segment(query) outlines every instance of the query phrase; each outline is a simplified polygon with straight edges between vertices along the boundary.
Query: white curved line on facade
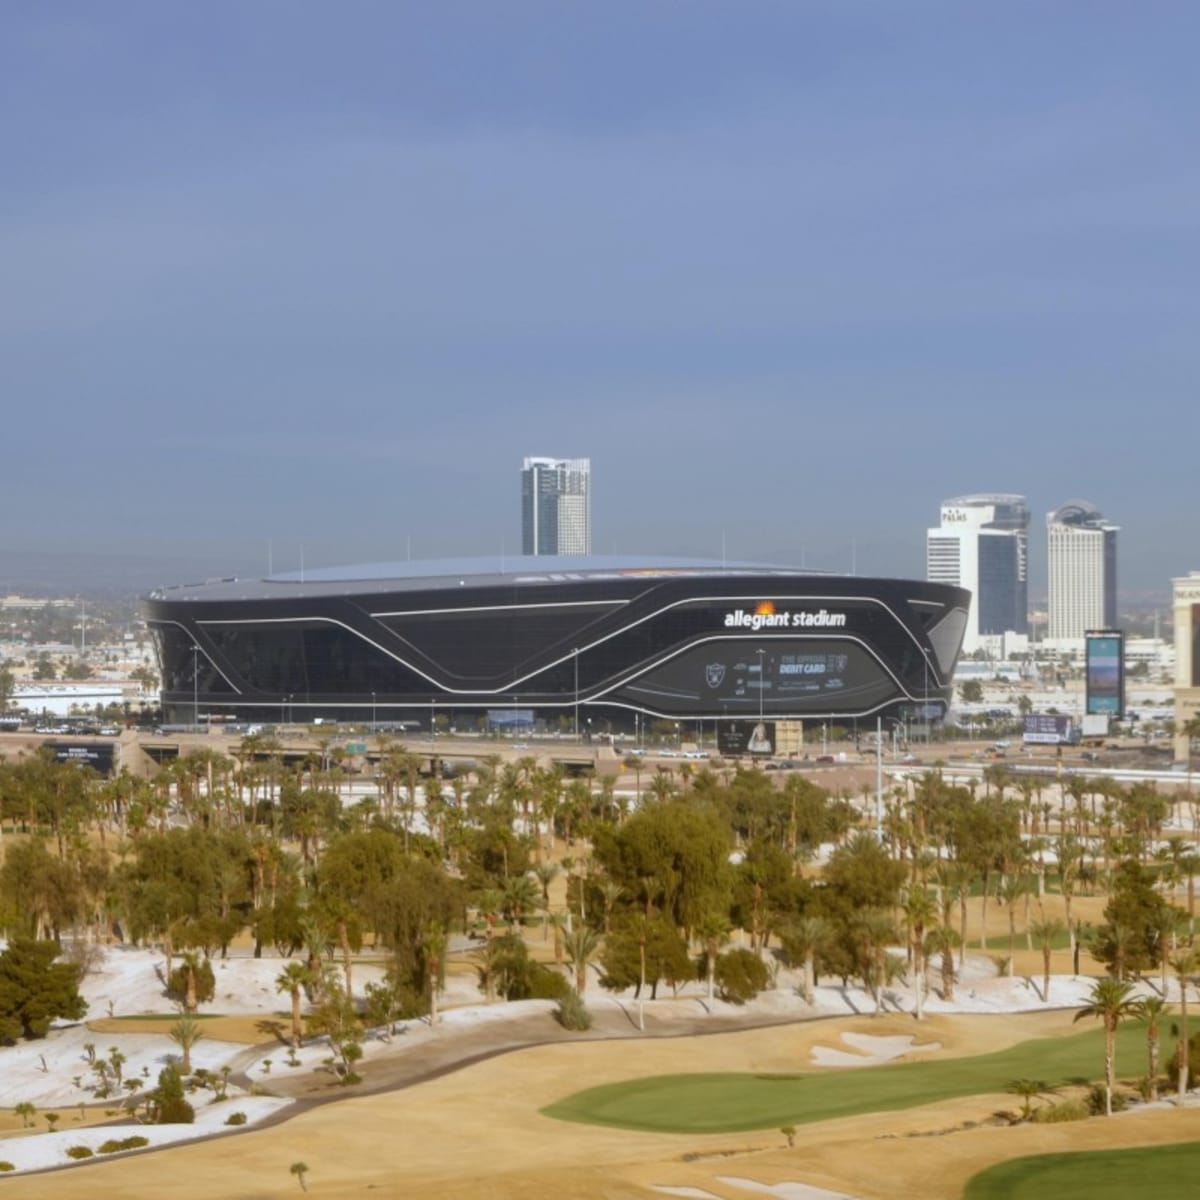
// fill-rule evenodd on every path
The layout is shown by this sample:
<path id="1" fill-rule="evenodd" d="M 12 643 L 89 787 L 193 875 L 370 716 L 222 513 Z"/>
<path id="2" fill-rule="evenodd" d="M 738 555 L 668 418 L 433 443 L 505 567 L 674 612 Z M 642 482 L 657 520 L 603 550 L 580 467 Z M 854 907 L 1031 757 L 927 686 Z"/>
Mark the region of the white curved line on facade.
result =
<path id="1" fill-rule="evenodd" d="M 501 696 L 524 682 L 565 663 L 572 662 L 577 656 L 663 613 L 685 605 L 717 602 L 734 604 L 752 602 L 752 597 L 692 597 L 669 604 L 653 612 L 524 675 L 499 688 L 450 688 L 440 683 L 432 676 L 342 621 L 325 616 L 196 620 L 198 625 L 255 625 L 285 623 L 324 622 L 343 628 L 421 677 L 447 695 L 480 696 Z M 788 603 L 814 602 L 829 603 L 868 603 L 876 605 L 886 611 L 923 654 L 920 642 L 887 604 L 875 597 L 815 596 L 787 596 Z M 895 681 L 895 677 L 862 640 L 845 633 L 842 638 L 857 641 L 866 648 Z M 691 641 L 666 657 L 653 663 L 647 670 L 699 642 Z M 635 675 L 627 677 L 622 684 L 646 672 L 641 670 Z M 602 693 L 587 693 L 592 696 L 607 694 L 613 688 L 606 688 Z M 721 640 L 720 634 L 702 641 Z M 742 639 L 751 638 L 750 633 L 739 635 Z M 897 684 L 908 695 L 907 691 L 896 679 Z"/>

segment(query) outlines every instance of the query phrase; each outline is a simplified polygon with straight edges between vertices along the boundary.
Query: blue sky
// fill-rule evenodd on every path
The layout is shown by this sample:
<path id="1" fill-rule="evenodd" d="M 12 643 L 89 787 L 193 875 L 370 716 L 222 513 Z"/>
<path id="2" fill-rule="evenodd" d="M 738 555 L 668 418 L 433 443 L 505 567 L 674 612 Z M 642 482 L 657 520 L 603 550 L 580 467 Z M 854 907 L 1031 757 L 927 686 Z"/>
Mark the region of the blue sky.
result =
<path id="1" fill-rule="evenodd" d="M 1195 525 L 1200 103 L 1194 69 L 1200 11 L 1194 4 L 830 2 L 370 3 L 14 3 L 0 8 L 0 388 L 5 410 L 0 549 L 161 555 L 168 578 L 190 563 L 231 574 L 291 565 L 365 559 L 495 552 L 519 546 L 519 464 L 526 453 L 592 457 L 596 551 L 720 554 L 722 532 L 730 555 L 848 570 L 854 543 L 860 573 L 921 575 L 924 531 L 942 498 L 978 489 L 1025 492 L 1034 511 L 1034 594 L 1044 578 L 1044 513 L 1074 496 L 1090 499 L 1122 527 L 1122 589 L 1165 593 L 1169 578 L 1200 565 Z"/>

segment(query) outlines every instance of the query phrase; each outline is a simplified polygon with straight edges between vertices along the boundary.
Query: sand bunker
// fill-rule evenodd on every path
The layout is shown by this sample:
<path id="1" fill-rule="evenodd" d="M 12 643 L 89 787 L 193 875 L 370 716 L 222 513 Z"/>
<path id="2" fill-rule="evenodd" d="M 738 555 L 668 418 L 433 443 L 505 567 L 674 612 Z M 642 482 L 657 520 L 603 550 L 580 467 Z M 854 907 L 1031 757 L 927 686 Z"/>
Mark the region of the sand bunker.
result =
<path id="1" fill-rule="evenodd" d="M 854 1051 L 845 1051 L 819 1045 L 813 1047 L 811 1053 L 813 1061 L 819 1066 L 860 1067 L 878 1065 L 893 1061 L 913 1052 L 925 1053 L 941 1050 L 941 1042 L 928 1042 L 917 1045 L 915 1037 L 907 1035 L 895 1036 L 875 1036 L 844 1031 L 841 1035 L 841 1041 L 852 1047 Z"/>
<path id="2" fill-rule="evenodd" d="M 786 1181 L 772 1185 L 741 1177 L 718 1176 L 718 1182 L 746 1191 L 775 1197 L 779 1200 L 855 1200 L 843 1193 L 838 1193 L 792 1181 Z M 655 1187 L 655 1191 L 669 1195 L 692 1198 L 696 1200 L 722 1200 L 714 1193 L 700 1188 L 683 1186 L 673 1187 L 660 1185 Z"/>

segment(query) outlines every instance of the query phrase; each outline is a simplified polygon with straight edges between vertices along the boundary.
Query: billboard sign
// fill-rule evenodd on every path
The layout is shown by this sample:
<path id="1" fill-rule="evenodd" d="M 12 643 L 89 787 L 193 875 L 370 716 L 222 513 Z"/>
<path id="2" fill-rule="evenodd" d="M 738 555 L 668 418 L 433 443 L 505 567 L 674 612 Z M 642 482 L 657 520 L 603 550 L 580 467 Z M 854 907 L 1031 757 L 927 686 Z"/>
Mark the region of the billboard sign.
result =
<path id="1" fill-rule="evenodd" d="M 1124 718 L 1124 634 L 1119 631 L 1088 631 L 1085 635 L 1086 654 L 1085 659 L 1086 698 L 1085 713 L 1093 715 L 1105 715 L 1118 719 Z"/>
<path id="2" fill-rule="evenodd" d="M 52 753 L 56 761 L 73 763 L 77 765 L 89 767 L 102 774 L 112 774 L 115 763 L 115 745 L 111 742 L 72 742 L 48 740 L 44 744 Z"/>
<path id="3" fill-rule="evenodd" d="M 718 749 L 722 756 L 737 757 L 747 755 L 770 756 L 775 754 L 776 740 L 776 723 L 771 721 L 741 721 L 718 721 Z"/>
<path id="4" fill-rule="evenodd" d="M 1079 740 L 1072 717 L 1058 714 L 1027 714 L 1025 720 L 1023 740 L 1025 744 L 1060 745 L 1074 744 Z"/>

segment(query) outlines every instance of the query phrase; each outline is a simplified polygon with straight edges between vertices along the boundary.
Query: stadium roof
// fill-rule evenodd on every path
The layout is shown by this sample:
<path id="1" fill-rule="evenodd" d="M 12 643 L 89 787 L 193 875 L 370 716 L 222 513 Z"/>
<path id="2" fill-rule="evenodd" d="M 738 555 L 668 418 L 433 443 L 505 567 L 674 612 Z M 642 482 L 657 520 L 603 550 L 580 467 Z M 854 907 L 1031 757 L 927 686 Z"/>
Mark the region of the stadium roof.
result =
<path id="1" fill-rule="evenodd" d="M 820 575 L 825 573 L 775 564 L 673 557 L 597 555 L 593 556 L 507 556 L 371 563 L 306 569 L 252 580 L 220 579 L 159 589 L 151 594 L 150 599 L 191 600 L 220 600 L 281 598 L 288 595 L 327 596 L 378 591 L 420 591 L 441 587 L 526 586 L 567 582 L 592 578 L 706 576 L 760 574 L 781 576 Z"/>

